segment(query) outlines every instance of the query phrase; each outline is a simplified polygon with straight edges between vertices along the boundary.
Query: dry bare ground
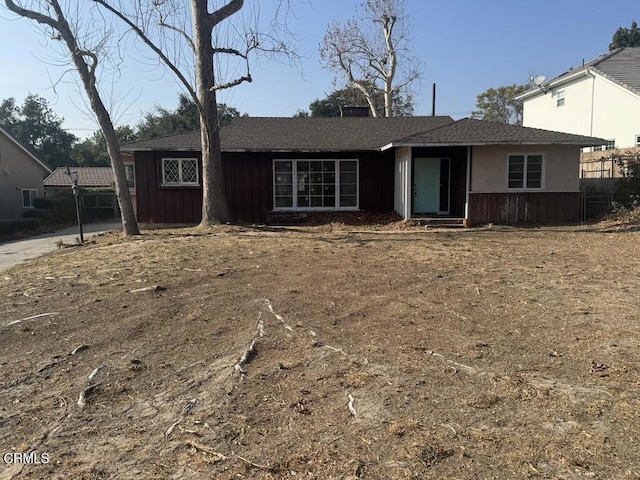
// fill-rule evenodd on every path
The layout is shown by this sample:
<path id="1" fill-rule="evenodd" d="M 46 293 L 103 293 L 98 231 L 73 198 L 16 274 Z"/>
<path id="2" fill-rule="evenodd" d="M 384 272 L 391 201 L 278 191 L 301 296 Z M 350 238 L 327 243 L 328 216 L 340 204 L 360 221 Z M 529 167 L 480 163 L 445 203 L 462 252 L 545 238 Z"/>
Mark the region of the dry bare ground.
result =
<path id="1" fill-rule="evenodd" d="M 406 230 L 395 224 L 390 228 L 326 225 L 291 228 L 219 228 L 146 232 L 141 238 L 102 237 L 92 246 L 64 249 L 51 256 L 0 272 L 0 453 L 32 452 L 49 462 L 35 465 L 0 460 L 0 479 L 352 479 L 489 479 L 493 478 L 640 479 L 640 234 L 608 226 L 525 229 L 499 227 L 452 231 Z"/>

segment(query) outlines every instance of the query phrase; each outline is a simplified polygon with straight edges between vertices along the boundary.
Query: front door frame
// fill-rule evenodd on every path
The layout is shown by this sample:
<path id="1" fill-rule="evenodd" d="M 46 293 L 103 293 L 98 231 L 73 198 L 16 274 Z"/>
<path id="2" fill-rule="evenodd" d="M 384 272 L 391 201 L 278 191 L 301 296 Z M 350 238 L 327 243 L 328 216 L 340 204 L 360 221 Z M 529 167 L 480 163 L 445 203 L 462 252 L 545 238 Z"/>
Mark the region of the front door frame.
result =
<path id="1" fill-rule="evenodd" d="M 414 157 L 412 163 L 412 180 L 411 211 L 413 215 L 428 214 L 442 215 L 444 216 L 449 215 L 451 210 L 451 178 L 452 162 L 450 157 L 432 157 L 422 156 L 420 157 Z M 440 181 L 437 195 L 438 199 L 438 210 L 433 212 L 416 212 L 415 207 L 415 199 L 419 186 L 415 175 L 416 163 L 420 160 L 440 160 L 440 166 L 439 170 L 440 174 Z M 447 208 L 443 209 L 443 193 L 445 193 L 446 207 Z M 446 187 L 446 192 L 441 191 L 443 187 Z M 446 161 L 446 169 L 442 168 L 445 164 Z"/>

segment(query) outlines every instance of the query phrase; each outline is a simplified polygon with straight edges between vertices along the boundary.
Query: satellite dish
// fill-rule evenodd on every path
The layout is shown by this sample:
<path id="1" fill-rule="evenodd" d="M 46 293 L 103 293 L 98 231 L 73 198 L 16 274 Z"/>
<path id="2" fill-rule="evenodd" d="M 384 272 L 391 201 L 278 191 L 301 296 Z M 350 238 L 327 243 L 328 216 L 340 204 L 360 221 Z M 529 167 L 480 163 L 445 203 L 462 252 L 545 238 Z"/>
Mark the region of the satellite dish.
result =
<path id="1" fill-rule="evenodd" d="M 543 84 L 546 79 L 547 78 L 543 75 L 537 75 L 539 76 L 532 77 L 531 80 L 535 85 L 539 87 Z"/>

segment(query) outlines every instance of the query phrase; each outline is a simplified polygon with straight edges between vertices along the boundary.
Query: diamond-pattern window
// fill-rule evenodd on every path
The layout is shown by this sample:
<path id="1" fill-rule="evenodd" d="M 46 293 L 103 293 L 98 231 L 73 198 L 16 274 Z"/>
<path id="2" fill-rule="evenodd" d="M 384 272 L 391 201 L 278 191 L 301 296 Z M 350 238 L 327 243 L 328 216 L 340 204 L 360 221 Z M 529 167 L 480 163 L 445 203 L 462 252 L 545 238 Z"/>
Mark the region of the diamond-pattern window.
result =
<path id="1" fill-rule="evenodd" d="M 199 181 L 198 164 L 197 159 L 162 159 L 162 184 L 174 186 L 179 185 L 199 185 Z"/>

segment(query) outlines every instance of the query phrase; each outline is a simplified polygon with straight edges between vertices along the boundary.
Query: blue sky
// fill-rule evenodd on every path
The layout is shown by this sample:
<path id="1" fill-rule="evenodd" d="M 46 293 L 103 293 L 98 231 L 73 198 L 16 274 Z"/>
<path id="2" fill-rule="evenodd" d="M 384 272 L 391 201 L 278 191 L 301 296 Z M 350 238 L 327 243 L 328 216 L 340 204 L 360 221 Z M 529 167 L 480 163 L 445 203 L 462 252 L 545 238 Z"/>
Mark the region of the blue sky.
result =
<path id="1" fill-rule="evenodd" d="M 412 22 L 413 48 L 423 68 L 422 78 L 415 97 L 415 115 L 430 115 L 432 83 L 437 83 L 436 113 L 461 118 L 470 115 L 475 106 L 476 96 L 490 87 L 526 82 L 532 74 L 542 74 L 550 78 L 606 52 L 612 36 L 619 26 L 629 27 L 633 20 L 640 20 L 640 5 L 637 1 L 567 0 L 528 2 L 517 0 L 457 0 L 445 1 L 405 0 L 407 12 Z M 291 29 L 299 34 L 298 50 L 302 58 L 301 69 L 277 62 L 265 62 L 253 66 L 253 82 L 226 91 L 220 100 L 252 116 L 291 116 L 299 109 L 306 109 L 314 99 L 323 97 L 334 89 L 333 74 L 321 69 L 318 48 L 328 24 L 333 20 L 344 21 L 353 16 L 361 0 L 313 0 L 309 3 L 300 2 L 296 8 L 296 18 L 290 18 Z M 29 92 L 48 98 L 54 112 L 65 119 L 64 126 L 78 136 L 85 137 L 96 129 L 72 76 L 65 76 L 54 92 L 52 85 L 68 68 L 47 63 L 48 52 L 41 35 L 29 20 L 17 20 L 3 6 L 0 15 L 0 98 L 14 97 L 20 103 Z M 135 61 L 135 49 L 130 48 L 131 57 L 121 75 L 103 87 L 112 90 L 119 100 L 117 123 L 136 124 L 143 113 L 158 105 L 172 109 L 177 105 L 177 95 L 181 90 L 169 74 L 164 75 Z"/>

